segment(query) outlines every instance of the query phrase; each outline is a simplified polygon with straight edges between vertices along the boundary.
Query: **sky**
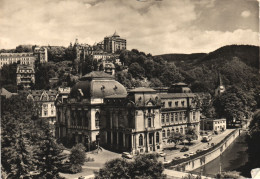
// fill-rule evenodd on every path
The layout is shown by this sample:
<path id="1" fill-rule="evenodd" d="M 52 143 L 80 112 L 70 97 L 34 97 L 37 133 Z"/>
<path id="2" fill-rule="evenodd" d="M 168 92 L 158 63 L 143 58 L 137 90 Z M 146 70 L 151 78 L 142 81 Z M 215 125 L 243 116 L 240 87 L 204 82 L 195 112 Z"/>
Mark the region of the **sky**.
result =
<path id="1" fill-rule="evenodd" d="M 112 35 L 115 31 L 123 38 L 127 39 L 127 49 L 134 49 L 155 55 L 169 53 L 191 53 L 210 52 L 224 45 L 241 44 L 259 45 L 259 5 L 257 0 L 0 0 L 0 49 L 9 49 L 14 48 L 20 44 L 69 46 L 70 42 L 74 43 L 77 37 L 80 43 L 84 43 L 92 45 L 103 40 L 105 36 Z"/>

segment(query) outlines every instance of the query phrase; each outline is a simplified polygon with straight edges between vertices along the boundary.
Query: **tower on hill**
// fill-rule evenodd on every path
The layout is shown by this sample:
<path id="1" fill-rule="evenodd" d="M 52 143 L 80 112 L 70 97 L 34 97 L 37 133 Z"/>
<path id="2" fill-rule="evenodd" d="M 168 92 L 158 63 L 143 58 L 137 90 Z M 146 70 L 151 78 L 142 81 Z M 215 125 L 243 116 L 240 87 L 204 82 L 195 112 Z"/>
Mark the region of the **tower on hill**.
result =
<path id="1" fill-rule="evenodd" d="M 115 33 L 112 35 L 104 38 L 104 50 L 109 53 L 114 53 L 118 50 L 126 49 L 126 39 L 124 39 L 120 38 L 120 37 L 116 32 L 115 30 Z"/>
<path id="2" fill-rule="evenodd" d="M 219 95 L 225 91 L 225 86 L 223 84 L 222 79 L 220 73 L 218 73 L 218 80 L 216 86 L 215 92 L 215 96 L 218 96 Z"/>

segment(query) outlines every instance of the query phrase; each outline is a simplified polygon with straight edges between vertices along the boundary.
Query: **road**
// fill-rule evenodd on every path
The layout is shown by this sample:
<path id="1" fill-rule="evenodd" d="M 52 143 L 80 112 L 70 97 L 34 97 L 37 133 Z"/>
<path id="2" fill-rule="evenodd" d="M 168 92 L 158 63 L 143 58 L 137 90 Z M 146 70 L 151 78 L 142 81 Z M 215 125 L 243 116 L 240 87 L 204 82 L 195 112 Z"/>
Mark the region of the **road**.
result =
<path id="1" fill-rule="evenodd" d="M 167 150 L 165 151 L 166 155 L 166 159 L 167 161 L 171 161 L 174 157 L 183 157 L 184 154 L 189 154 L 191 152 L 197 153 L 195 152 L 199 149 L 201 149 L 202 150 L 203 148 L 208 146 L 208 143 L 205 143 L 198 141 L 194 144 L 195 145 L 189 146 L 189 151 L 185 152 L 180 152 L 180 149 L 176 150 L 172 150 L 172 151 Z M 216 144 L 223 140 L 227 135 L 233 131 L 235 130 L 233 129 L 227 129 L 222 133 L 217 135 L 213 135 L 212 138 L 213 139 L 209 142 L 210 144 L 212 143 Z M 179 145 L 179 148 L 183 147 L 182 146 Z"/>

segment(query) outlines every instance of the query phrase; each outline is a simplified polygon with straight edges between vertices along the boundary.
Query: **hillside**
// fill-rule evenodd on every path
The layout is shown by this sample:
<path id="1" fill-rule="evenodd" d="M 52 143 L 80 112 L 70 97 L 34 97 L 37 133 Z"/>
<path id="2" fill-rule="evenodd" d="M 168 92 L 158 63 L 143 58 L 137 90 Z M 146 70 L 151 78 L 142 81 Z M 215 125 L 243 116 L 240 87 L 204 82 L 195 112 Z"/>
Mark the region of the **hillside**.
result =
<path id="1" fill-rule="evenodd" d="M 248 90 L 256 87 L 260 85 L 259 64 L 259 47 L 255 46 L 245 45 L 231 45 L 222 47 L 208 54 L 171 54 L 161 55 L 159 56 L 170 63 L 174 62 L 173 63 L 179 68 L 182 75 L 187 83 L 190 84 L 194 92 L 198 91 L 209 91 L 213 93 L 217 80 L 218 74 L 219 72 L 221 74 L 223 81 L 226 86 L 233 85 L 238 86 L 244 90 Z"/>

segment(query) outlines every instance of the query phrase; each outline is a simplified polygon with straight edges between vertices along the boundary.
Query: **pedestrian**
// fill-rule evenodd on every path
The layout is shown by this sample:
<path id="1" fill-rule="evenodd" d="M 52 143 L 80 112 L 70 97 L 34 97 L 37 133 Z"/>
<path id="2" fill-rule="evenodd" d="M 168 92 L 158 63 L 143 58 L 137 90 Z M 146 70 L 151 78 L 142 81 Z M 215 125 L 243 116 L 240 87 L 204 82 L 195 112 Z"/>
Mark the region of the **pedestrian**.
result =
<path id="1" fill-rule="evenodd" d="M 164 163 L 166 160 L 166 156 L 164 156 Z"/>

